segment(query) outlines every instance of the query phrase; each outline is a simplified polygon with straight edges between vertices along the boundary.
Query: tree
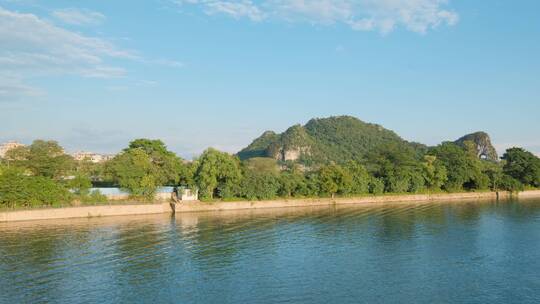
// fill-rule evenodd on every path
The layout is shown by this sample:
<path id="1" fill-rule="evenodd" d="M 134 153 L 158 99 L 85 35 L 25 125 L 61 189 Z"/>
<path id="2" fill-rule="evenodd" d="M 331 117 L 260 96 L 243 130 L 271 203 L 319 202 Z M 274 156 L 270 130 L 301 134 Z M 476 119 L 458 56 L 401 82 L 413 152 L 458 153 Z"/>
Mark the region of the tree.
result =
<path id="1" fill-rule="evenodd" d="M 502 182 L 505 177 L 505 175 L 501 164 L 496 162 L 482 162 L 482 171 L 489 179 L 489 187 L 492 191 L 505 190 L 502 186 Z"/>
<path id="2" fill-rule="evenodd" d="M 18 168 L 5 170 L 0 177 L 0 206 L 10 207 L 8 208 L 19 207 L 54 206 L 70 202 L 71 198 L 69 191 L 60 184 L 49 178 L 42 176 L 30 176 L 26 175 Z"/>
<path id="3" fill-rule="evenodd" d="M 241 184 L 240 190 L 241 196 L 251 200 L 260 199 L 258 200 L 272 199 L 276 197 L 280 188 L 280 181 L 278 175 L 271 173 L 252 170 L 249 169 L 245 171 Z"/>
<path id="4" fill-rule="evenodd" d="M 370 176 L 366 168 L 359 163 L 355 161 L 349 161 L 345 166 L 345 167 L 352 179 L 351 190 L 351 194 L 364 194 L 369 193 L 369 188 Z"/>
<path id="5" fill-rule="evenodd" d="M 291 170 L 289 171 L 285 171 L 281 173 L 279 178 L 280 180 L 280 184 L 279 195 L 286 197 L 299 196 L 303 195 L 307 195 L 308 191 L 307 186 L 304 175 L 300 172 L 295 170 Z"/>
<path id="6" fill-rule="evenodd" d="M 51 141 L 35 140 L 30 146 L 14 148 L 6 153 L 6 159 L 9 164 L 26 170 L 34 176 L 42 176 L 58 180 L 66 175 L 71 168 L 74 160 L 69 155 L 65 154 L 63 148 L 55 141 Z"/>
<path id="7" fill-rule="evenodd" d="M 68 181 L 68 187 L 72 190 L 74 194 L 81 196 L 84 196 L 89 194 L 90 192 L 90 188 L 93 186 L 89 177 L 83 174 L 78 174 L 74 176 L 74 178 Z"/>
<path id="8" fill-rule="evenodd" d="M 179 185 L 190 189 L 195 190 L 197 187 L 195 179 L 195 174 L 199 164 L 197 160 L 189 162 L 185 163 L 184 163 L 180 170 L 178 174 Z"/>
<path id="9" fill-rule="evenodd" d="M 439 190 L 445 184 L 448 179 L 447 172 L 446 168 L 442 162 L 438 161 L 436 156 L 426 155 L 422 164 L 423 171 L 423 177 L 425 181 L 426 186 L 431 190 Z"/>
<path id="10" fill-rule="evenodd" d="M 332 164 L 323 167 L 320 169 L 319 174 L 320 189 L 322 193 L 329 194 L 334 198 L 336 193 L 344 194 L 349 193 L 352 187 L 352 178 L 350 174 L 344 169 L 338 165 Z"/>
<path id="11" fill-rule="evenodd" d="M 83 159 L 85 160 L 75 161 L 75 170 L 74 175 L 80 175 L 88 177 L 91 181 L 96 182 L 105 180 L 105 166 L 106 162 L 104 163 L 95 163 L 87 159 Z"/>
<path id="12" fill-rule="evenodd" d="M 410 170 L 408 173 L 409 177 L 409 187 L 408 192 L 415 193 L 421 192 L 421 191 L 425 190 L 426 186 L 426 182 L 424 176 L 423 176 L 421 168 L 415 166 L 414 170 Z"/>
<path id="13" fill-rule="evenodd" d="M 420 191 L 425 187 L 421 172 L 422 171 L 421 164 L 417 159 L 418 156 L 415 150 L 411 148 L 406 148 L 396 144 L 385 144 L 368 154 L 367 165 L 370 172 L 375 177 L 383 181 L 385 185 L 385 191 L 393 193 L 416 192 Z"/>
<path id="14" fill-rule="evenodd" d="M 504 174 L 503 174 L 499 182 L 498 187 L 500 190 L 504 190 L 512 192 L 516 192 L 523 191 L 524 189 L 524 185 L 518 180 L 508 175 Z"/>
<path id="15" fill-rule="evenodd" d="M 137 139 L 132 141 L 124 151 L 125 152 L 139 149 L 145 152 L 154 166 L 156 171 L 156 182 L 160 185 L 176 185 L 179 181 L 179 174 L 184 170 L 181 157 L 180 159 L 175 153 L 168 150 L 165 144 L 161 140 L 141 139 Z"/>
<path id="16" fill-rule="evenodd" d="M 464 148 L 454 143 L 449 142 L 445 142 L 440 145 L 430 150 L 428 154 L 431 155 L 436 156 L 447 169 L 447 175 L 448 179 L 443 186 L 447 191 L 458 191 L 464 189 L 468 190 L 481 189 L 486 189 L 489 185 L 489 179 L 482 171 L 482 160 L 478 159 L 471 151 L 467 152 Z"/>
<path id="17" fill-rule="evenodd" d="M 379 195 L 384 193 L 385 185 L 383 180 L 378 178 L 372 177 L 371 178 L 369 184 L 369 191 L 370 193 L 375 195 Z"/>
<path id="18" fill-rule="evenodd" d="M 237 194 L 240 182 L 242 177 L 239 159 L 236 157 L 209 147 L 201 156 L 198 160 L 198 166 L 195 175 L 195 180 L 200 192 L 201 197 L 205 199 L 212 199 L 216 196 L 222 198 L 230 198 Z"/>
<path id="19" fill-rule="evenodd" d="M 128 191 L 133 196 L 148 199 L 152 199 L 159 185 L 160 177 L 160 173 L 147 153 L 142 149 L 128 149 L 113 158 L 108 165 L 107 170 L 112 177 L 114 181 L 116 181 L 120 187 Z"/>
<path id="20" fill-rule="evenodd" d="M 532 153 L 521 148 L 509 148 L 502 158 L 505 162 L 503 169 L 504 173 L 526 185 L 534 187 L 540 187 L 540 159 Z"/>

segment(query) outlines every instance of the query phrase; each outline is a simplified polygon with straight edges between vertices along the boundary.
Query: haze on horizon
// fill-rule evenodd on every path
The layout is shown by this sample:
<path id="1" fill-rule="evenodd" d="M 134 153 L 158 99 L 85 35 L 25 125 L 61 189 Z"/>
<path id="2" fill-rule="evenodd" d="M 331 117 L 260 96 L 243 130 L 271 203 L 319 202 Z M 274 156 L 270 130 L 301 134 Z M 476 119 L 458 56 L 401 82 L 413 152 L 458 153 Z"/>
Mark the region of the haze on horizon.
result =
<path id="1" fill-rule="evenodd" d="M 79 150 L 113 153 L 123 149 L 131 139 L 143 137 L 162 139 L 171 149 L 188 159 L 210 146 L 235 153 L 266 130 L 280 132 L 294 124 L 307 122 L 310 118 L 337 115 L 349 115 L 390 128 L 407 140 L 433 145 L 479 130 L 488 132 L 499 152 L 510 146 L 521 146 L 540 155 L 540 99 L 540 18 L 540 2 L 532 0 L 519 1 L 405 0 L 379 1 L 355 0 L 328 1 L 268 0 L 157 0 L 132 2 L 58 1 L 45 3 L 33 0 L 0 0 L 0 141 L 17 140 L 26 143 L 38 138 L 57 140 L 70 151 Z"/>

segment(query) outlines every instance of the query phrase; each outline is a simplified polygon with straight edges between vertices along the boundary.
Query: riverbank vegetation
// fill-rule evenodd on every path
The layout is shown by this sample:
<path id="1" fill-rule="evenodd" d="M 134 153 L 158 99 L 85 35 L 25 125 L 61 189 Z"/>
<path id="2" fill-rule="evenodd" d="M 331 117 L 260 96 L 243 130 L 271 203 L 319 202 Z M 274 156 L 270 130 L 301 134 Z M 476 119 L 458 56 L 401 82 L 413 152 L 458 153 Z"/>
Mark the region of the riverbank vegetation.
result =
<path id="1" fill-rule="evenodd" d="M 426 149 L 421 153 L 412 147 L 391 143 L 385 143 L 369 151 L 362 160 L 330 161 L 309 166 L 293 161 L 282 161 L 261 156 L 241 161 L 239 157 L 210 148 L 192 161 L 185 161 L 169 150 L 160 140 L 139 139 L 130 143 L 127 148 L 110 160 L 103 163 L 93 163 L 88 160 L 76 161 L 66 153 L 58 143 L 51 141 L 36 140 L 30 146 L 11 149 L 0 162 L 0 207 L 14 208 L 19 207 L 51 206 L 63 204 L 104 201 L 105 197 L 97 192 L 90 192 L 91 186 L 117 186 L 128 191 L 135 199 L 152 200 L 159 186 L 180 186 L 198 189 L 202 200 L 230 200 L 237 199 L 264 200 L 284 198 L 378 195 L 388 193 L 425 193 L 475 191 L 516 191 L 540 187 L 540 158 L 521 148 L 509 148 L 499 161 L 480 159 L 473 145 L 448 142 Z"/>

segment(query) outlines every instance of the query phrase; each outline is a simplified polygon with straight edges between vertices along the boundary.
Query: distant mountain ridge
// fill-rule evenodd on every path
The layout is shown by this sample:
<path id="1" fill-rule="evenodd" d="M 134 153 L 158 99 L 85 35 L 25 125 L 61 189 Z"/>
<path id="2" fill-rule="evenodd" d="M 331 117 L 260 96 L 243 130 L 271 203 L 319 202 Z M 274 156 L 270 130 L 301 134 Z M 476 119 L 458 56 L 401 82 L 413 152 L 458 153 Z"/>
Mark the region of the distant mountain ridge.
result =
<path id="1" fill-rule="evenodd" d="M 265 132 L 248 146 L 239 152 L 238 156 L 243 160 L 255 157 L 269 157 L 281 161 L 295 161 L 307 163 L 341 162 L 351 160 L 361 160 L 371 151 L 378 146 L 391 144 L 406 149 L 423 150 L 428 149 L 425 145 L 409 142 L 399 137 L 396 133 L 377 124 L 367 123 L 350 116 L 338 116 L 334 117 L 312 119 L 305 125 L 294 125 L 281 134 L 270 131 Z"/>
<path id="2" fill-rule="evenodd" d="M 340 163 L 352 160 L 362 161 L 370 152 L 377 151 L 387 145 L 392 145 L 400 149 L 407 149 L 415 151 L 420 155 L 429 148 L 425 145 L 418 143 L 406 141 L 393 131 L 385 128 L 380 125 L 366 122 L 351 116 L 336 116 L 325 118 L 315 118 L 310 120 L 304 125 L 294 125 L 281 134 L 271 131 L 265 132 L 237 154 L 243 160 L 258 157 L 264 157 L 273 158 L 279 161 L 292 161 L 307 164 L 313 164 L 333 162 Z M 478 157 L 495 161 L 499 158 L 496 151 L 492 145 L 488 134 L 484 132 L 476 132 L 462 137 L 453 143 L 463 146 L 468 142 L 472 143 L 476 146 Z"/>

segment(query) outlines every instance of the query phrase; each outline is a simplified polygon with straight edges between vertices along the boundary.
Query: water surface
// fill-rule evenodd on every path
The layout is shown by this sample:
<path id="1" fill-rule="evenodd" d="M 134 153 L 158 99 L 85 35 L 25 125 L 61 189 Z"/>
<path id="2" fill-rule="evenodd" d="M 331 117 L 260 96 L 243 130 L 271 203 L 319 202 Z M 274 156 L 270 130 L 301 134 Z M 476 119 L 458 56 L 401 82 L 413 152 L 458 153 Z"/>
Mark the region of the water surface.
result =
<path id="1" fill-rule="evenodd" d="M 520 202 L 443 203 L 404 204 L 372 207 L 358 206 L 299 208 L 220 212 L 192 214 L 121 217 L 0 224 L 0 303 L 333 303 L 540 303 L 540 200 L 528 200 Z"/>

